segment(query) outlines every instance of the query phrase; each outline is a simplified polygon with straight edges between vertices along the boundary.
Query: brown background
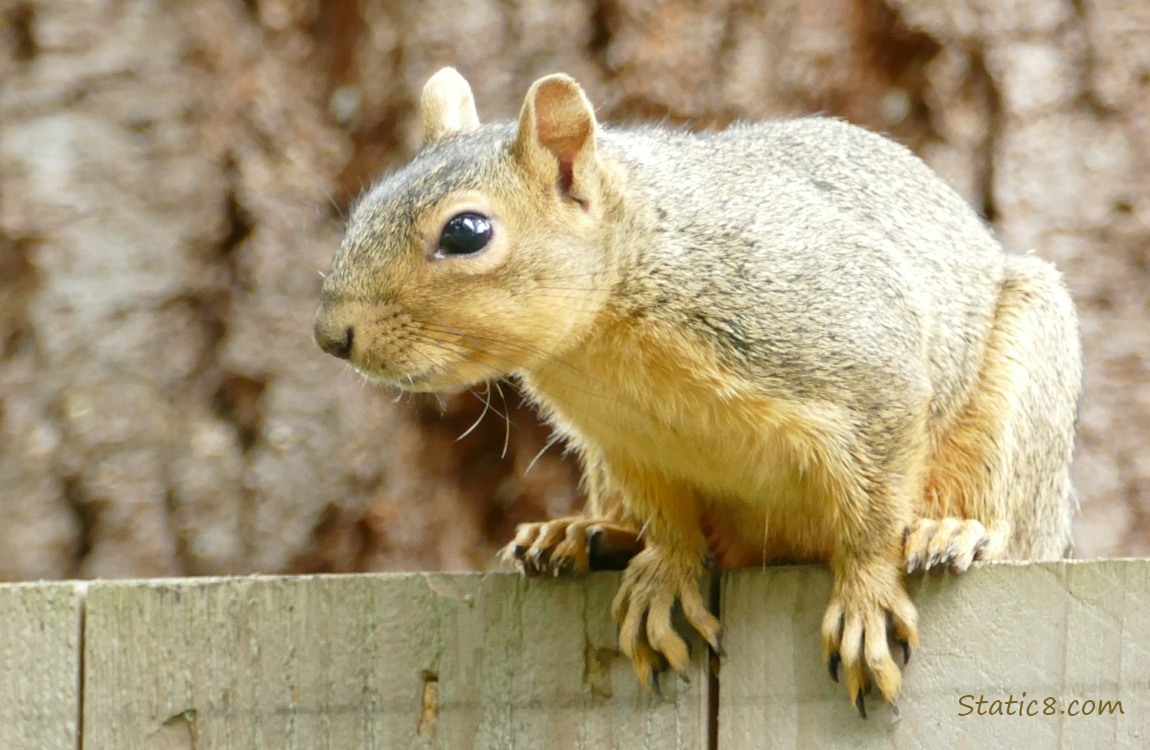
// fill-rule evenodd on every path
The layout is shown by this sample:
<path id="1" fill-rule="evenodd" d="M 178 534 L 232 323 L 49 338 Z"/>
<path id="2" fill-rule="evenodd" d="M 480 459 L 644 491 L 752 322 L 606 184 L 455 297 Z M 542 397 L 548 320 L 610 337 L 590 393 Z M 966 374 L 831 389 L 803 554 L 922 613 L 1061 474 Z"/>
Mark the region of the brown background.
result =
<path id="1" fill-rule="evenodd" d="M 1150 0 L 937 0 L 612 1 L 442 0 L 92 0 L 0 0 L 0 578 L 486 567 L 516 522 L 564 512 L 578 504 L 571 468 L 556 446 L 523 473 L 548 436 L 506 386 L 511 427 L 492 413 L 467 438 L 455 441 L 484 409 L 478 396 L 401 399 L 371 387 L 311 344 L 309 326 L 321 277 L 339 240 L 342 212 L 374 175 L 402 163 L 419 144 L 416 103 L 423 80 L 442 64 L 454 64 L 471 80 L 484 119 L 512 117 L 533 78 L 562 69 L 580 79 L 607 122 L 659 118 L 705 129 L 735 120 L 820 111 L 890 133 L 917 150 L 980 208 L 1010 246 L 1036 249 L 1063 268 L 1081 311 L 1088 376 L 1076 469 L 1083 508 L 1076 532 L 1080 556 L 1150 553 L 1150 325 Z"/>

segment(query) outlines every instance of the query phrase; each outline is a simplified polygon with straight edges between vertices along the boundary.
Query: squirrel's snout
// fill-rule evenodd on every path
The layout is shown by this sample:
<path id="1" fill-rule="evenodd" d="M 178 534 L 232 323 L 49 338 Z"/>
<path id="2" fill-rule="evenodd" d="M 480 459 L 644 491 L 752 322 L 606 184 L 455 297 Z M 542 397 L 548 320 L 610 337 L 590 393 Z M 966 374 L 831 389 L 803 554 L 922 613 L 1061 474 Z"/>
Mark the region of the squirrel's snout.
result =
<path id="1" fill-rule="evenodd" d="M 351 353 L 354 339 L 354 328 L 330 317 L 325 315 L 321 312 L 316 316 L 313 327 L 313 337 L 318 346 L 327 353 L 341 359 L 348 359 Z"/>

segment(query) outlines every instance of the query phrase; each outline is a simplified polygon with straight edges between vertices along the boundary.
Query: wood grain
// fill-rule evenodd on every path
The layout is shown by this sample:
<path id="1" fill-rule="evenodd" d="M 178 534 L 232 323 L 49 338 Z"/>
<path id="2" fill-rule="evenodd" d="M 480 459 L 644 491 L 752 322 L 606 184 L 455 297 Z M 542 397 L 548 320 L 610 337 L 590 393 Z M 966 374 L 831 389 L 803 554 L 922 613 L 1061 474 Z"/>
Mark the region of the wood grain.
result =
<path id="1" fill-rule="evenodd" d="M 700 644 L 693 642 L 694 676 L 689 685 L 667 678 L 663 700 L 640 689 L 627 661 L 616 652 L 616 633 L 608 611 L 619 577 L 602 574 L 581 582 L 526 580 L 510 574 L 471 575 L 414 574 L 281 578 L 243 578 L 121 582 L 92 584 L 87 604 L 84 747 L 171 749 L 186 748 L 544 748 L 705 748 L 707 683 Z"/>
<path id="2" fill-rule="evenodd" d="M 81 617 L 81 587 L 76 583 L 0 585 L 0 748 L 15 750 L 76 750 L 80 710 L 79 698 Z"/>
<path id="3" fill-rule="evenodd" d="M 867 698 L 871 719 L 863 722 L 848 703 L 844 686 L 832 683 L 821 661 L 819 625 L 830 591 L 830 574 L 822 568 L 779 568 L 730 572 L 722 579 L 722 614 L 728 635 L 719 696 L 719 748 L 851 747 L 856 748 L 933 747 L 1144 747 L 1150 735 L 1150 569 L 1146 561 L 1116 560 L 1025 565 L 1003 564 L 978 566 L 960 578 L 929 577 L 911 583 L 910 594 L 919 608 L 921 645 L 907 666 L 897 720 L 873 694 Z M 1123 714 L 1070 716 L 1073 701 L 1121 701 Z M 1035 716 L 1020 715 L 1021 707 L 1000 704 L 1001 715 L 990 715 L 994 700 L 1007 701 L 1011 696 L 1040 712 Z M 1045 715 L 1048 697 L 1054 700 L 1054 715 Z M 987 701 L 979 717 L 977 702 L 981 696 Z"/>

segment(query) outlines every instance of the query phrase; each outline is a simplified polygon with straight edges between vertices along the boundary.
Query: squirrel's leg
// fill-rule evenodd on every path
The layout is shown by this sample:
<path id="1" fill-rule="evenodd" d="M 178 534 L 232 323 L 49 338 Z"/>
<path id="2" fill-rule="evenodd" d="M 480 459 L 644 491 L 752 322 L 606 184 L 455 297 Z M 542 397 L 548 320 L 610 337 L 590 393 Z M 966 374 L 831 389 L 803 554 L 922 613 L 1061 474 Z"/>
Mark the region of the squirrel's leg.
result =
<path id="1" fill-rule="evenodd" d="M 704 574 L 707 544 L 700 527 L 696 496 L 689 488 L 675 485 L 657 474 L 637 472 L 621 477 L 620 488 L 635 516 L 644 520 L 644 549 L 630 561 L 612 606 L 612 613 L 620 624 L 619 641 L 621 650 L 630 658 L 639 680 L 658 692 L 658 675 L 668 667 L 684 675 L 690 660 L 687 644 L 674 628 L 672 614 L 677 602 L 687 621 L 714 650 L 719 651 L 720 624 L 708 607 L 700 587 L 700 580 Z"/>
<path id="2" fill-rule="evenodd" d="M 628 513 L 620 495 L 608 486 L 604 474 L 602 461 L 593 451 L 585 450 L 581 457 L 584 470 L 584 487 L 588 498 L 584 513 L 543 522 L 518 524 L 514 539 L 499 552 L 502 559 L 516 566 L 528 577 L 546 574 L 557 576 L 579 576 L 590 571 L 625 569 L 630 560 L 643 549 L 643 543 L 639 538 L 639 525 Z"/>
<path id="3" fill-rule="evenodd" d="M 842 483 L 836 493 L 840 523 L 838 545 L 830 562 L 834 577 L 832 596 L 822 622 L 823 654 L 832 677 L 838 681 L 841 665 L 851 701 L 865 718 L 864 694 L 873 680 L 885 700 L 893 706 L 901 689 L 901 672 L 890 651 L 888 635 L 902 647 L 904 663 L 918 643 L 916 610 L 906 592 L 902 573 L 903 551 L 902 531 L 913 511 L 913 499 L 920 472 L 877 473 L 870 476 L 888 476 L 887 486 L 864 488 Z"/>
<path id="4" fill-rule="evenodd" d="M 1054 268 L 1030 256 L 1007 257 L 1007 272 L 993 323 L 970 395 L 947 421 L 947 427 L 935 437 L 920 517 L 908 530 L 905 551 L 907 572 L 933 569 L 963 572 L 974 559 L 1057 559 L 1070 553 L 1071 520 L 1076 504 L 1070 473 L 1081 371 L 1076 319 L 1073 305 Z"/>

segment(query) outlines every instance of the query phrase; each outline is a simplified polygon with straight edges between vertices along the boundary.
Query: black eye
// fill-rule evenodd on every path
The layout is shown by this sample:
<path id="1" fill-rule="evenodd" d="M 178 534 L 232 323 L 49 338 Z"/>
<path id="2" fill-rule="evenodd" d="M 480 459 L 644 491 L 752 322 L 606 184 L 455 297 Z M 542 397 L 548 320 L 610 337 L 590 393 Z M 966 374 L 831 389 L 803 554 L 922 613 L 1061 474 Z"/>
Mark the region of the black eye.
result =
<path id="1" fill-rule="evenodd" d="M 442 254 L 448 256 L 457 256 L 474 254 L 484 249 L 491 240 L 493 233 L 493 228 L 489 219 L 476 213 L 462 213 L 451 218 L 444 226 L 439 242 L 439 249 Z"/>

